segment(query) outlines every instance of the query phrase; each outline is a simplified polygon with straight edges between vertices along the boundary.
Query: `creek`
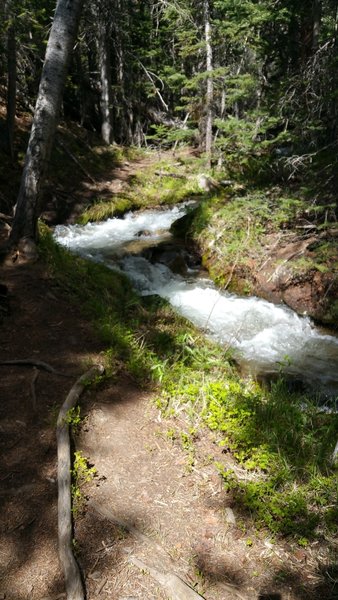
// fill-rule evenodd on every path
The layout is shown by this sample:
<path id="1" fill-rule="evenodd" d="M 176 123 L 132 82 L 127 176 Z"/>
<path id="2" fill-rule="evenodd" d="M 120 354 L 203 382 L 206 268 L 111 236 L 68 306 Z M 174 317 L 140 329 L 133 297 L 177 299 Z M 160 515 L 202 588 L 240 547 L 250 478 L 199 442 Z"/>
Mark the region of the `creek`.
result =
<path id="1" fill-rule="evenodd" d="M 186 213 L 187 204 L 172 208 L 129 213 L 122 218 L 115 218 L 99 223 L 90 223 L 84 226 L 76 225 L 58 225 L 53 233 L 57 242 L 72 251 L 92 260 L 104 263 L 111 268 L 122 270 L 128 277 L 140 295 L 156 294 L 165 299 L 181 314 L 218 342 L 233 349 L 236 359 L 254 375 L 268 375 L 282 371 L 296 380 L 302 381 L 325 396 L 338 395 L 338 338 L 315 327 L 309 318 L 300 316 L 284 305 L 276 305 L 255 297 L 240 297 L 217 289 L 186 249 L 173 239 L 170 230 L 171 225 Z"/>

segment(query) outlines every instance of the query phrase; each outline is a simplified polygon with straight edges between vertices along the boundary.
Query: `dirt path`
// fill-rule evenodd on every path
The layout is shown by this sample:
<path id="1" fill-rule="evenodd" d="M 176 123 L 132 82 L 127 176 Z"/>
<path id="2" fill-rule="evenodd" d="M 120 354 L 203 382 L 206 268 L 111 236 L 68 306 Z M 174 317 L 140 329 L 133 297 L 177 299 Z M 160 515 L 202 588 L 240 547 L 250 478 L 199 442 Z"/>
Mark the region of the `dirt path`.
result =
<path id="1" fill-rule="evenodd" d="M 96 468 L 99 475 L 86 487 L 87 504 L 83 513 L 75 519 L 76 550 L 86 586 L 88 600 L 164 600 L 168 598 L 188 600 L 194 591 L 208 600 L 279 600 L 332 599 L 338 597 L 328 593 L 322 575 L 330 568 L 325 548 L 300 548 L 294 544 L 275 544 L 264 533 L 258 534 L 248 529 L 223 488 L 214 463 L 230 460 L 221 451 L 210 433 L 203 431 L 195 442 L 193 465 L 189 453 L 181 444 L 179 431 L 187 427 L 181 415 L 164 422 L 153 402 L 153 396 L 136 388 L 125 375 L 118 380 L 88 391 L 81 400 L 86 418 L 76 445 Z M 1 447 L 0 490 L 1 515 L 0 532 L 0 600 L 57 600 L 65 597 L 57 554 L 56 458 L 55 435 L 56 414 L 74 380 L 28 367 L 1 366 L 0 443 Z M 75 377 L 85 371 L 90 363 L 98 361 L 103 348 L 86 321 L 39 264 L 31 265 L 8 265 L 2 268 L 1 282 L 8 286 L 10 311 L 1 324 L 0 360 L 36 357 Z M 167 576 L 175 574 L 186 583 L 184 595 L 176 595 L 172 584 L 180 585 L 180 580 Z"/>

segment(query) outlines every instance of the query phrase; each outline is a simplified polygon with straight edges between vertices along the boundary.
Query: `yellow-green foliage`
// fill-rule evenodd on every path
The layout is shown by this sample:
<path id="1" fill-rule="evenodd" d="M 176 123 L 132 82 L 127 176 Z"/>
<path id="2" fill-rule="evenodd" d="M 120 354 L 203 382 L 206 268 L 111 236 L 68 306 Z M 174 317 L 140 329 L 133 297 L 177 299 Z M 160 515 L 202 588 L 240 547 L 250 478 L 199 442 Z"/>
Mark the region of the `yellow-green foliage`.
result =
<path id="1" fill-rule="evenodd" d="M 94 466 L 90 466 L 88 460 L 81 451 L 75 451 L 72 472 L 72 483 L 71 487 L 72 501 L 72 510 L 75 515 L 82 509 L 84 502 L 84 497 L 82 488 L 85 484 L 90 482 L 97 474 L 97 470 Z"/>

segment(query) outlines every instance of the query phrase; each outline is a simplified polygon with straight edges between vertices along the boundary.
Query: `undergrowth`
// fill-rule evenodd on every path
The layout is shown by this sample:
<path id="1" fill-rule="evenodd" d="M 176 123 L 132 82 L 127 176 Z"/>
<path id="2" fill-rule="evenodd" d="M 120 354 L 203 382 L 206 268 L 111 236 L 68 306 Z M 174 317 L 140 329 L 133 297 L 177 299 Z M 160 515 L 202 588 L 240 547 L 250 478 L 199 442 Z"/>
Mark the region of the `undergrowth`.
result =
<path id="1" fill-rule="evenodd" d="M 200 196 L 200 192 L 194 170 L 189 163 L 187 164 L 185 159 L 175 159 L 171 157 L 148 164 L 129 178 L 128 183 L 123 191 L 112 195 L 110 199 L 99 198 L 79 217 L 79 223 L 85 224 L 91 221 L 100 221 L 123 214 L 129 210 L 133 210 L 163 205 L 173 205 Z M 148 155 L 144 154 L 145 160 Z"/>
<path id="2" fill-rule="evenodd" d="M 81 511 L 84 505 L 85 499 L 83 491 L 83 486 L 91 481 L 97 474 L 97 469 L 89 464 L 88 460 L 81 451 L 75 451 L 73 464 L 71 473 L 72 475 L 71 494 L 72 498 L 72 511 L 75 516 Z"/>

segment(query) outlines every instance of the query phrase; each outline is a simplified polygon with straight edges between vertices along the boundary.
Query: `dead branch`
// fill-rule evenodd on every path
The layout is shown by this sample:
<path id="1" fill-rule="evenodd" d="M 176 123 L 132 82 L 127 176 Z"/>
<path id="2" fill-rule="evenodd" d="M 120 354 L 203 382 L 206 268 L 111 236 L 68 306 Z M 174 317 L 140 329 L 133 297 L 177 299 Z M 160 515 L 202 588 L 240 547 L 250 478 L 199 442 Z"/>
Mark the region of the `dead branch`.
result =
<path id="1" fill-rule="evenodd" d="M 28 358 L 26 359 L 16 359 L 4 361 L 0 361 L 0 366 L 12 365 L 23 366 L 32 366 L 46 371 L 53 374 L 64 377 L 75 377 L 72 375 L 66 374 L 55 369 L 49 364 L 42 361 L 37 360 L 33 358 Z"/>
<path id="2" fill-rule="evenodd" d="M 139 63 L 141 67 L 144 71 L 147 77 L 151 83 L 156 94 L 160 100 L 161 104 L 167 113 L 169 109 L 168 106 L 165 102 L 159 90 L 157 85 L 155 83 L 155 79 L 159 81 L 161 84 L 162 89 L 164 88 L 164 84 L 160 77 L 158 76 L 154 73 L 148 70 L 138 58 L 137 61 Z"/>
<path id="3" fill-rule="evenodd" d="M 57 445 L 58 467 L 58 528 L 59 556 L 64 575 L 67 598 L 67 600 L 84 600 L 85 596 L 80 573 L 79 568 L 73 554 L 72 545 L 72 524 L 71 501 L 71 461 L 70 444 L 69 425 L 66 420 L 67 414 L 76 404 L 79 398 L 86 386 L 94 381 L 96 377 L 104 372 L 104 368 L 101 364 L 93 367 L 79 378 L 72 387 L 68 395 L 59 412 L 57 423 Z"/>
<path id="4" fill-rule="evenodd" d="M 57 138 L 56 142 L 64 151 L 79 168 L 82 172 L 92 183 L 96 183 L 95 180 L 81 164 L 78 159 L 74 156 L 61 139 Z"/>
<path id="5" fill-rule="evenodd" d="M 9 215 L 3 214 L 5 213 L 0 212 L 0 220 L 2 220 L 6 222 L 11 223 L 13 219 L 13 217 Z"/>
<path id="6" fill-rule="evenodd" d="M 155 173 L 155 175 L 162 177 L 170 177 L 176 179 L 187 179 L 185 175 L 180 174 L 172 173 L 165 172 L 161 170 L 156 170 Z"/>

